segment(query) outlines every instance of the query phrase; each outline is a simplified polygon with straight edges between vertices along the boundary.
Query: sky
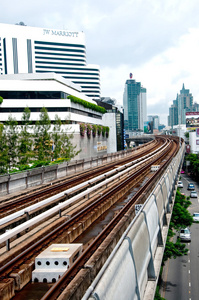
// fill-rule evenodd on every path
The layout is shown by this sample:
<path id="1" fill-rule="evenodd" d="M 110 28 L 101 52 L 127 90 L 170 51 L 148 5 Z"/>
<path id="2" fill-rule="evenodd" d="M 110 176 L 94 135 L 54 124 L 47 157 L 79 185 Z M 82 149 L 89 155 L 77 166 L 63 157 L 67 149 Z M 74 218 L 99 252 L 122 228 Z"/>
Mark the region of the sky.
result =
<path id="1" fill-rule="evenodd" d="M 193 96 L 194 102 L 199 103 L 199 85 L 198 81 L 199 63 L 199 4 L 197 0 L 84 0 L 10 0 L 1 2 L 1 23 L 12 24 L 23 22 L 28 26 L 84 32 L 86 40 L 87 64 L 96 64 L 100 66 L 101 86 L 101 96 L 114 98 L 118 104 L 123 105 L 123 94 L 125 83 L 131 72 L 134 79 L 147 89 L 147 115 L 159 115 L 161 123 L 167 125 L 167 119 L 169 112 L 169 108 L 182 88 L 183 83 Z"/>

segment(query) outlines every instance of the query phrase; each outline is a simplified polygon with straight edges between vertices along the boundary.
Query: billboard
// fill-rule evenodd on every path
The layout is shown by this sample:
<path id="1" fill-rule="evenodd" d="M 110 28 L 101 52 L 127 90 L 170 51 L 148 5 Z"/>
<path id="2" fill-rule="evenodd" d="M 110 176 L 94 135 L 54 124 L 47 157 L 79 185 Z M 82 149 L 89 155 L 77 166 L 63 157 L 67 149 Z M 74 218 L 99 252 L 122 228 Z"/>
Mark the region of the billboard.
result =
<path id="1" fill-rule="evenodd" d="M 152 134 L 153 132 L 153 121 L 147 121 L 145 122 L 144 123 L 144 133 L 148 134 Z"/>
<path id="2" fill-rule="evenodd" d="M 199 129 L 199 112 L 186 112 L 186 128 L 190 128 L 191 129 L 196 128 L 198 127 Z"/>

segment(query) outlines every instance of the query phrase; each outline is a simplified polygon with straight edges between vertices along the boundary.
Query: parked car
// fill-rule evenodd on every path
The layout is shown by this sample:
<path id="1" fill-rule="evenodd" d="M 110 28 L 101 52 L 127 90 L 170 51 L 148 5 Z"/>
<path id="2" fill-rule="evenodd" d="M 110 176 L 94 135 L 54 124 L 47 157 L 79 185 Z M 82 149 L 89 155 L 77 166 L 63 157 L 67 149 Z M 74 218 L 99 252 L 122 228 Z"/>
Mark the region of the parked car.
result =
<path id="1" fill-rule="evenodd" d="M 191 234 L 189 229 L 187 228 L 183 228 L 182 230 L 181 228 L 180 235 L 180 239 L 181 241 L 190 242 L 191 240 Z"/>
<path id="2" fill-rule="evenodd" d="M 199 223 L 199 213 L 198 212 L 194 212 L 193 215 L 193 219 L 194 221 L 198 221 Z"/>
<path id="3" fill-rule="evenodd" d="M 197 192 L 195 191 L 191 191 L 190 196 L 192 198 L 198 198 Z"/>
<path id="4" fill-rule="evenodd" d="M 182 188 L 183 188 L 183 182 L 182 181 L 178 181 L 177 187 Z"/>
<path id="5" fill-rule="evenodd" d="M 193 183 L 189 183 L 187 189 L 188 190 L 195 190 L 195 187 Z"/>

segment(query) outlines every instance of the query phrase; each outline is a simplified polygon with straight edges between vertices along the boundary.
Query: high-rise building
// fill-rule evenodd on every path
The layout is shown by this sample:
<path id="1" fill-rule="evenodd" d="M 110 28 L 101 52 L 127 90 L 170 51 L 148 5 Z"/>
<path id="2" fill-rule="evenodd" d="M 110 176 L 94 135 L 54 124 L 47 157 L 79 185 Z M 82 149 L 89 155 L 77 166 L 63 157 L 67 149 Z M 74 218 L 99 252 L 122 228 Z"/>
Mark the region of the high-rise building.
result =
<path id="1" fill-rule="evenodd" d="M 190 109 L 193 105 L 193 97 L 191 93 L 190 94 L 189 89 L 185 89 L 184 84 L 183 82 L 183 86 L 181 91 L 180 89 L 180 94 L 178 96 L 178 120 L 179 124 L 186 124 L 186 112 L 190 110 Z"/>
<path id="2" fill-rule="evenodd" d="M 177 100 L 173 100 L 173 103 L 169 109 L 169 112 L 168 125 L 173 127 L 173 126 L 178 124 L 178 104 Z"/>
<path id="3" fill-rule="evenodd" d="M 126 80 L 123 98 L 124 116 L 124 129 L 127 131 L 137 131 L 141 130 L 141 132 L 144 128 L 144 123 L 147 119 L 146 102 L 146 89 L 142 87 L 140 82 L 136 82 L 133 78 L 132 80 L 132 74 L 130 74 L 130 79 Z"/>
<path id="4" fill-rule="evenodd" d="M 65 78 L 80 86 L 82 93 L 94 99 L 100 99 L 100 71 L 98 65 L 86 65 L 86 55 L 85 34 L 81 32 L 31 27 L 27 26 L 4 24 L 0 24 L 0 74 L 36 73 L 53 72 L 59 74 Z"/>
<path id="5" fill-rule="evenodd" d="M 148 121 L 152 122 L 151 121 L 153 122 L 153 129 L 157 129 L 158 131 L 159 127 L 159 116 L 157 115 L 149 115 L 148 117 Z"/>
<path id="6" fill-rule="evenodd" d="M 185 89 L 184 84 L 183 83 L 182 89 L 180 90 L 180 94 L 177 94 L 176 100 L 173 100 L 173 103 L 169 109 L 168 125 L 172 127 L 175 125 L 180 124 L 186 124 L 186 112 L 193 111 L 195 110 L 193 109 L 197 109 L 197 106 L 194 107 L 193 101 L 193 97 L 191 93 L 190 94 L 189 89 Z"/>

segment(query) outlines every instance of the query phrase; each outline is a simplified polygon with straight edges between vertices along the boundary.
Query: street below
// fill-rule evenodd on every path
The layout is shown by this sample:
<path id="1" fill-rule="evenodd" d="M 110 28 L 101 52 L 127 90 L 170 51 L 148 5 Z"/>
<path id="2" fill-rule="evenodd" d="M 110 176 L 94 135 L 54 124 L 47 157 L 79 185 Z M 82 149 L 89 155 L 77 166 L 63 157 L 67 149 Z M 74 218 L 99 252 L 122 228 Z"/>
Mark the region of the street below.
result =
<path id="1" fill-rule="evenodd" d="M 199 300 L 199 223 L 193 223 L 190 229 L 191 233 L 191 242 L 185 243 L 186 247 L 188 250 L 188 254 L 174 259 L 169 259 L 165 264 L 163 274 L 163 287 L 161 295 L 164 298 L 168 300 L 174 300 L 178 299 L 183 300 Z M 183 193 L 187 196 L 190 196 L 191 191 L 187 190 L 188 184 L 193 183 L 195 187 L 195 191 L 199 192 L 199 187 L 197 183 L 193 181 L 190 177 L 185 174 L 181 174 L 181 179 L 180 179 L 183 183 L 183 188 L 180 189 L 181 193 Z M 192 203 L 188 209 L 193 216 L 193 212 L 199 212 L 199 205 L 198 198 L 189 198 Z M 175 240 L 178 234 L 175 235 Z"/>

